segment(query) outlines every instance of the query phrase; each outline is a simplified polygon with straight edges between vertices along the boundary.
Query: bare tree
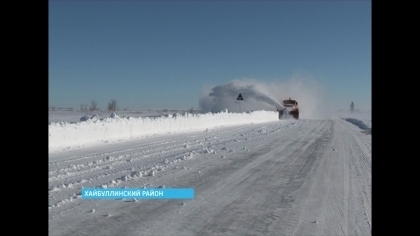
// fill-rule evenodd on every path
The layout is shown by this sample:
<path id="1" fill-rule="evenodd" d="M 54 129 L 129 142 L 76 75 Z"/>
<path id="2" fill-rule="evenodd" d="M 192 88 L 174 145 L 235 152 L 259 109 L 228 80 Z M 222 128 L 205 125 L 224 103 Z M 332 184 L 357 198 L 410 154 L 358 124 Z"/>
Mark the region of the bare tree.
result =
<path id="1" fill-rule="evenodd" d="M 112 100 L 108 103 L 108 110 L 111 111 L 116 111 L 117 105 L 117 101 L 114 99 Z"/>
<path id="2" fill-rule="evenodd" d="M 90 111 L 94 111 L 97 110 L 97 103 L 94 99 L 93 101 L 91 101 Z"/>
<path id="3" fill-rule="evenodd" d="M 87 111 L 87 105 L 85 104 L 81 104 L 81 106 L 80 110 L 84 112 Z"/>

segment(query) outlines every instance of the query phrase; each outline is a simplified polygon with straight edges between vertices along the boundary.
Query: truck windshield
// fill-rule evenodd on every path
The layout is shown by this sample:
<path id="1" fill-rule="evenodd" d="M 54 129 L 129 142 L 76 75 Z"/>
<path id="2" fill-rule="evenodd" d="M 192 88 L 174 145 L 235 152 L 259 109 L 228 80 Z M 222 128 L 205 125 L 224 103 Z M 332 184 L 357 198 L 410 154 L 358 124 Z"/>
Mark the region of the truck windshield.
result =
<path id="1" fill-rule="evenodd" d="M 297 102 L 294 100 L 284 100 L 283 103 L 285 106 L 290 106 L 297 105 Z"/>

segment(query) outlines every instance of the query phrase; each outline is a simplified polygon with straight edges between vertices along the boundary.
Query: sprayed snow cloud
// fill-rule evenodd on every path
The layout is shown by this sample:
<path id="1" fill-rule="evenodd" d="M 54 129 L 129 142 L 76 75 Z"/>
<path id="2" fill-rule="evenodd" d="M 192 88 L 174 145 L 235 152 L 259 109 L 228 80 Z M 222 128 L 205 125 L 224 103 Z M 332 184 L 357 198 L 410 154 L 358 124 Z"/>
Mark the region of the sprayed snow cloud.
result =
<path id="1" fill-rule="evenodd" d="M 265 85 L 252 80 L 236 80 L 227 84 L 214 87 L 207 95 L 201 97 L 199 104 L 203 111 L 217 112 L 226 109 L 238 112 L 243 108 L 245 110 L 275 110 L 277 106 L 281 109 L 282 105 L 278 102 L 278 97 L 274 96 L 274 93 L 268 89 Z M 244 99 L 243 101 L 236 100 L 240 93 Z"/>
<path id="2" fill-rule="evenodd" d="M 301 118 L 326 118 L 330 112 L 328 110 L 328 103 L 324 98 L 320 86 L 313 80 L 295 77 L 286 82 L 270 82 L 272 83 L 263 82 L 253 79 L 248 79 L 234 80 L 226 84 L 216 86 L 209 90 L 202 91 L 199 103 L 201 110 L 207 112 L 218 112 L 227 109 L 234 112 L 260 110 L 267 110 L 276 111 L 277 108 L 282 108 L 282 100 L 285 98 L 291 98 L 297 100 L 299 104 Z M 238 102 L 237 98 L 240 93 L 245 100 Z"/>

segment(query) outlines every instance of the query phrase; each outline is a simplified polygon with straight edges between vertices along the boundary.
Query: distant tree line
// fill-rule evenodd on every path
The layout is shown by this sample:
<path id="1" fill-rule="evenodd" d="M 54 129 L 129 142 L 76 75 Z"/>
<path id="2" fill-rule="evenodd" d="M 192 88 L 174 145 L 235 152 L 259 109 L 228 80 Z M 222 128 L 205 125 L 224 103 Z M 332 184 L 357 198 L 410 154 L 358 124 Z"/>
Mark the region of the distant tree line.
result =
<path id="1" fill-rule="evenodd" d="M 95 111 L 100 110 L 98 107 L 98 103 L 96 100 L 92 100 L 89 107 L 87 104 L 81 104 L 80 107 L 80 111 L 85 112 L 91 111 L 91 112 Z M 110 111 L 117 111 L 118 107 L 117 106 L 117 100 L 115 99 L 113 99 L 109 101 L 107 105 L 107 110 Z M 191 113 L 193 114 L 198 112 L 198 110 L 195 110 L 194 107 L 190 107 L 192 108 L 186 109 L 186 112 Z M 50 110 L 54 111 L 60 109 L 55 106 L 50 106 Z M 163 112 L 169 112 L 169 109 L 165 109 L 167 108 L 163 109 Z M 66 108 L 66 110 L 73 110 L 73 108 Z M 124 108 L 123 110 L 128 110 L 128 108 Z"/>
<path id="2" fill-rule="evenodd" d="M 94 111 L 99 110 L 97 101 L 96 100 L 92 100 L 89 109 L 88 106 L 85 104 L 81 104 L 80 107 L 80 111 L 86 112 L 89 111 Z M 117 109 L 117 100 L 113 99 L 107 104 L 107 110 L 112 111 L 116 111 Z"/>

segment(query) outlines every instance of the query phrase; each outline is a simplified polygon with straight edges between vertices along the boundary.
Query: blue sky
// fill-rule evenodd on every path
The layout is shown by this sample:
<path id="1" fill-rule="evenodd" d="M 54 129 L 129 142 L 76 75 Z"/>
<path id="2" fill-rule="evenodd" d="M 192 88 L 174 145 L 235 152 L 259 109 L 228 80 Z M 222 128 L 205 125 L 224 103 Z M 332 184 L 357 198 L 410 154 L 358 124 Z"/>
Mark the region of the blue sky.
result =
<path id="1" fill-rule="evenodd" d="M 250 78 L 265 82 L 286 81 L 297 75 L 309 78 L 319 84 L 336 109 L 348 109 L 352 100 L 358 109 L 371 109 L 371 31 L 371 1 L 49 1 L 49 106 L 80 108 L 81 103 L 89 105 L 94 99 L 103 110 L 111 99 L 116 99 L 119 108 L 140 109 L 180 109 L 199 108 L 200 94 L 203 88 L 226 84 L 235 79 Z"/>

